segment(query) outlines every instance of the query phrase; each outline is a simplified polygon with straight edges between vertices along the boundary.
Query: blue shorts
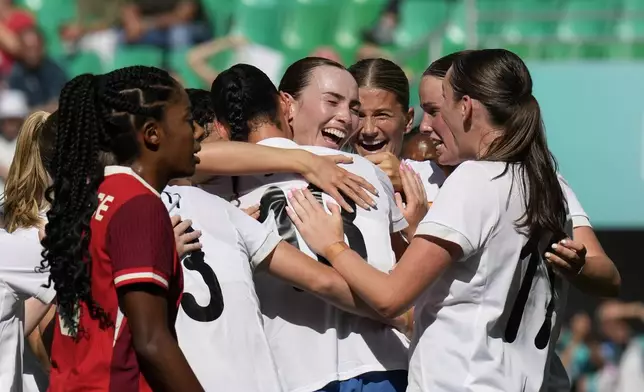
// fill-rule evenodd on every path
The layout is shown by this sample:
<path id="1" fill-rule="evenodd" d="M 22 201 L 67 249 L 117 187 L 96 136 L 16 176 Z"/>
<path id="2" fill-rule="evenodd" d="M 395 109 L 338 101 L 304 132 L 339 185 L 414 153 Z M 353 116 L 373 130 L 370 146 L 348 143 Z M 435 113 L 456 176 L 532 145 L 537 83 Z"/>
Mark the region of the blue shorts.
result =
<path id="1" fill-rule="evenodd" d="M 404 392 L 408 384 L 408 370 L 393 370 L 395 371 L 373 372 L 367 373 L 348 380 L 332 382 L 317 392 Z"/>

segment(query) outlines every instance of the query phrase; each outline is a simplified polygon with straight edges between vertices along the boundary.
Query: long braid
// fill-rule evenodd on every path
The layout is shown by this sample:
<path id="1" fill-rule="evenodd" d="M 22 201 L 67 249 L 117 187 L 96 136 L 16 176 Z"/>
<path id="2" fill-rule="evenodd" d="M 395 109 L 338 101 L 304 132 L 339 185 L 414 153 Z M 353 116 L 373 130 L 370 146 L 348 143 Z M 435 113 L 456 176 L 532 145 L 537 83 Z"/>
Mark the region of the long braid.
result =
<path id="1" fill-rule="evenodd" d="M 55 146 L 50 168 L 54 183 L 48 190 L 46 197 L 51 206 L 47 214 L 46 236 L 43 242 L 44 246 L 42 268 L 50 271 L 50 281 L 57 293 L 58 311 L 66 328 L 80 338 L 78 321 L 75 315 L 80 303 L 85 303 L 91 317 L 98 320 L 101 328 L 112 326 L 109 316 L 92 297 L 90 280 L 92 264 L 89 249 L 91 238 L 90 221 L 98 205 L 97 190 L 103 179 L 103 169 L 100 159 L 102 153 L 112 154 L 119 164 L 129 164 L 138 156 L 137 131 L 147 119 L 162 120 L 163 109 L 181 86 L 166 72 L 152 67 L 129 67 L 100 76 L 87 74 L 78 76 L 66 84 L 60 95 Z"/>

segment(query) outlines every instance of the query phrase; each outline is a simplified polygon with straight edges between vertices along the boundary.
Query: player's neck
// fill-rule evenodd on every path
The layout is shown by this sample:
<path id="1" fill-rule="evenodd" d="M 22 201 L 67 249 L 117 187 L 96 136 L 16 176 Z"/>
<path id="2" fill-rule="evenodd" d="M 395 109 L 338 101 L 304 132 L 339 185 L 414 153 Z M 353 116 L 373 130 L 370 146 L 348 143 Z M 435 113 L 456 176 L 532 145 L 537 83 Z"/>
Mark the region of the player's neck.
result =
<path id="1" fill-rule="evenodd" d="M 255 144 L 260 142 L 266 139 L 273 138 L 284 138 L 285 136 L 284 132 L 275 125 L 268 123 L 264 123 L 256 127 L 250 132 L 248 141 Z"/>
<path id="2" fill-rule="evenodd" d="M 159 172 L 155 167 L 151 165 L 147 165 L 137 159 L 130 167 L 135 173 L 145 181 L 154 189 L 158 192 L 161 193 L 168 183 L 170 179 L 165 175 Z"/>

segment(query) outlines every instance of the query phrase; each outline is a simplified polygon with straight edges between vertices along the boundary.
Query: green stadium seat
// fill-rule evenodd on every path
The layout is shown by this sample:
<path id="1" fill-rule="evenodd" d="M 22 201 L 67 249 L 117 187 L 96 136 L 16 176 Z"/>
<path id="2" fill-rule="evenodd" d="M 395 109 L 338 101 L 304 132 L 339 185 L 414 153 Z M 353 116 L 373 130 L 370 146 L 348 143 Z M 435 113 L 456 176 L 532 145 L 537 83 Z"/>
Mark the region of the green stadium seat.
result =
<path id="1" fill-rule="evenodd" d="M 74 55 L 74 56 L 67 60 L 67 71 L 69 79 L 85 73 L 100 74 L 104 72 L 100 58 L 94 52 L 81 52 Z"/>
<path id="2" fill-rule="evenodd" d="M 543 53 L 543 47 L 548 45 L 548 40 L 552 41 L 554 37 L 557 24 L 557 20 L 545 18 L 549 13 L 554 13 L 558 11 L 560 5 L 557 0 L 524 0 L 507 3 L 507 8 L 510 18 L 502 26 L 500 30 L 500 45 L 505 48 L 514 52 L 523 58 L 529 59 L 542 57 Z"/>
<path id="3" fill-rule="evenodd" d="M 112 69 L 116 69 L 124 67 L 139 65 L 161 67 L 163 63 L 163 51 L 155 47 L 139 45 L 132 46 L 120 47 L 116 52 Z"/>
<path id="4" fill-rule="evenodd" d="M 561 42 L 547 46 L 547 58 L 556 58 L 560 59 L 573 58 L 602 59 L 608 56 L 606 43 L 592 42 L 609 36 L 613 33 L 609 14 L 618 10 L 618 4 L 605 0 L 567 0 L 563 9 L 563 16 L 557 30 L 557 36 Z M 589 12 L 603 12 L 608 16 L 604 19 L 586 17 L 582 15 Z"/>
<path id="5" fill-rule="evenodd" d="M 232 28 L 230 34 L 235 35 L 241 35 L 247 38 L 250 42 L 275 48 L 279 45 L 280 8 L 278 4 L 275 0 L 239 0 L 234 11 L 234 19 Z"/>
<path id="6" fill-rule="evenodd" d="M 405 47 L 410 45 L 425 37 L 433 31 L 440 27 L 447 19 L 448 13 L 448 2 L 440 0 L 407 0 L 402 2 L 399 17 L 399 24 L 394 35 L 394 39 L 397 46 L 401 47 Z"/>
<path id="7" fill-rule="evenodd" d="M 180 50 L 169 53 L 169 66 L 170 70 L 177 73 L 182 80 L 183 83 L 186 88 L 202 88 L 206 87 L 208 88 L 211 86 L 205 86 L 205 84 L 202 80 L 193 70 L 187 62 L 187 54 L 189 50 Z"/>
<path id="8" fill-rule="evenodd" d="M 231 24 L 235 8 L 235 0 L 201 0 L 202 8 L 211 24 L 211 30 L 214 36 L 219 37 L 227 35 Z"/>
<path id="9" fill-rule="evenodd" d="M 341 55 L 345 63 L 350 63 L 353 59 L 355 53 L 361 42 L 361 36 L 363 32 L 374 26 L 377 22 L 382 11 L 386 3 L 386 0 L 338 0 L 338 10 L 337 19 L 334 30 L 334 46 L 338 48 Z"/>
<path id="10" fill-rule="evenodd" d="M 644 2 L 639 0 L 624 0 L 622 6 L 622 11 L 620 20 L 616 23 L 614 32 L 620 42 L 609 46 L 609 53 L 612 58 L 633 59 L 644 59 Z"/>
<path id="11" fill-rule="evenodd" d="M 295 59 L 303 57 L 310 54 L 315 48 L 332 44 L 333 38 L 333 30 L 338 11 L 338 2 L 329 0 L 284 0 L 282 5 L 283 21 L 281 36 L 282 48 L 286 51 L 287 55 L 290 59 Z"/>

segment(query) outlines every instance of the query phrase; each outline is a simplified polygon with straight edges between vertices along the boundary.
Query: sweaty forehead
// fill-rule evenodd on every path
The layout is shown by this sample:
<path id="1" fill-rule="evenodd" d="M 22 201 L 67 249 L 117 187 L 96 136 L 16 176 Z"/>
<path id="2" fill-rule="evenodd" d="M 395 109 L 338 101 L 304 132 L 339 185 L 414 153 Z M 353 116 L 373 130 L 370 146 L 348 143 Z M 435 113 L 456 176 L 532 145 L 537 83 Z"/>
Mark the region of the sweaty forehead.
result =
<path id="1" fill-rule="evenodd" d="M 346 70 L 330 66 L 321 66 L 314 69 L 311 74 L 308 88 L 316 89 L 319 94 L 330 93 L 337 94 L 352 100 L 358 100 L 358 87 L 356 82 L 352 75 Z"/>

